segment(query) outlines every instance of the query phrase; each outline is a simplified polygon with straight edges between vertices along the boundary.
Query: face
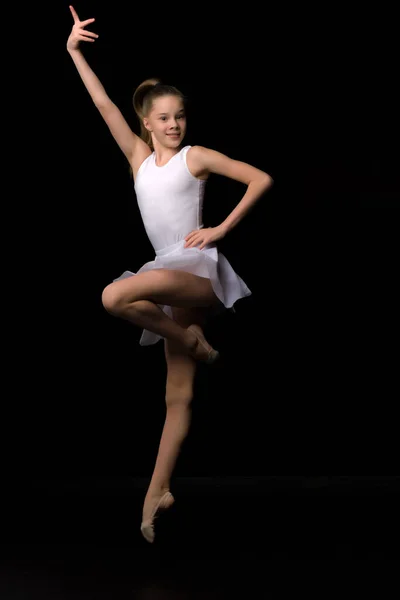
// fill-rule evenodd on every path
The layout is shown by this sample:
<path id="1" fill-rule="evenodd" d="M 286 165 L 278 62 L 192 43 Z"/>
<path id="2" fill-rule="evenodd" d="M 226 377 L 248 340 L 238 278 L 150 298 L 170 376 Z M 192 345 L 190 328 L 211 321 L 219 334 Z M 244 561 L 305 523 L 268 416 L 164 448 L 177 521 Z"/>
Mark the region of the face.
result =
<path id="1" fill-rule="evenodd" d="M 181 143 L 186 131 L 186 119 L 183 102 L 178 96 L 171 95 L 169 96 L 163 96 L 155 99 L 153 103 L 152 109 L 148 117 L 143 120 L 145 127 L 152 132 L 157 141 L 163 146 L 170 148 L 178 147 Z"/>

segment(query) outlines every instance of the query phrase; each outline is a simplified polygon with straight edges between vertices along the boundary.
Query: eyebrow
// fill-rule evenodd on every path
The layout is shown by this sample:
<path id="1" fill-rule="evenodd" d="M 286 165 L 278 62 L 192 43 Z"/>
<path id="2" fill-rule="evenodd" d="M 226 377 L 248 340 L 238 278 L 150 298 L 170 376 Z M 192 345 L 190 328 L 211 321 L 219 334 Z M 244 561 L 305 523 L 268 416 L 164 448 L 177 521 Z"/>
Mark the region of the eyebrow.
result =
<path id="1" fill-rule="evenodd" d="M 169 113 L 165 113 L 166 112 L 162 113 L 158 113 L 157 116 L 167 115 Z M 180 109 L 176 114 L 178 114 L 184 112 L 184 109 Z"/>

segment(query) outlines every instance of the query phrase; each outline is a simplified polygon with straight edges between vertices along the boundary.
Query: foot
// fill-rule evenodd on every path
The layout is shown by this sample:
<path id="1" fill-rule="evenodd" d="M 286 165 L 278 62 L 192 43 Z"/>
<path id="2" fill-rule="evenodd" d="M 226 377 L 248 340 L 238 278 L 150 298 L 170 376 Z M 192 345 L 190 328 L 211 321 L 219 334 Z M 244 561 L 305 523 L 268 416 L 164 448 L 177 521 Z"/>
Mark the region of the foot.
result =
<path id="1" fill-rule="evenodd" d="M 190 355 L 197 360 L 210 364 L 216 361 L 219 357 L 218 351 L 214 350 L 207 341 L 204 336 L 204 334 L 200 326 L 193 324 L 188 327 L 187 331 L 191 333 L 192 336 L 191 341 L 191 345 L 189 349 Z"/>
<path id="2" fill-rule="evenodd" d="M 141 528 L 142 535 L 149 543 L 153 543 L 155 538 L 154 525 L 154 520 L 158 517 L 160 512 L 166 510 L 172 506 L 174 502 L 174 498 L 170 492 L 166 491 L 167 492 L 154 496 L 146 497 L 143 509 Z"/>

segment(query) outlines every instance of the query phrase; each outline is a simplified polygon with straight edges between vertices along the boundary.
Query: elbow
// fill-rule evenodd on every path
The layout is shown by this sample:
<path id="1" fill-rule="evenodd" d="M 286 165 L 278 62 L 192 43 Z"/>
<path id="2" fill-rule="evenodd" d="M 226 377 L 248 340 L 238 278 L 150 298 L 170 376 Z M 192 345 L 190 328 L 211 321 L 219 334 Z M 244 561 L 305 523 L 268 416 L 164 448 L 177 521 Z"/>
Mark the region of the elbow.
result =
<path id="1" fill-rule="evenodd" d="M 273 186 L 274 182 L 273 178 L 268 174 L 266 172 L 262 180 L 264 188 L 265 186 L 265 191 L 267 191 Z"/>

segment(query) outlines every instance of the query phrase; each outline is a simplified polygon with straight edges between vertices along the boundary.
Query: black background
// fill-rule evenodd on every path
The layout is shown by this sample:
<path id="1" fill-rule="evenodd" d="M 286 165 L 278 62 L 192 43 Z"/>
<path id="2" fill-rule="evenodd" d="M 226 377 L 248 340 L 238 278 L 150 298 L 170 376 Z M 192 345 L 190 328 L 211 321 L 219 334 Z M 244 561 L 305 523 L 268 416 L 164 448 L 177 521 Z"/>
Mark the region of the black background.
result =
<path id="1" fill-rule="evenodd" d="M 317 10 L 272 6 L 202 6 L 156 5 L 144 7 L 117 2 L 111 4 L 81 1 L 73 4 L 81 19 L 96 17 L 97 43 L 83 45 L 86 58 L 135 131 L 139 130 L 132 106 L 132 93 L 142 80 L 155 76 L 179 88 L 189 98 L 187 144 L 202 144 L 269 171 L 276 185 L 220 244 L 220 248 L 254 294 L 236 305 L 236 315 L 227 314 L 209 324 L 208 337 L 223 357 L 214 368 L 199 366 L 191 432 L 177 466 L 176 475 L 257 475 L 307 467 L 353 467 L 380 472 L 396 465 L 397 354 L 397 246 L 400 187 L 393 15 L 333 9 Z M 10 299 L 19 312 L 5 311 L 5 319 L 13 332 L 11 345 L 12 379 L 7 394 L 11 411 L 6 427 L 7 466 L 14 475 L 60 477 L 73 475 L 146 476 L 151 474 L 165 413 L 164 397 L 165 369 L 162 346 L 139 347 L 140 330 L 107 314 L 101 304 L 101 289 L 126 269 L 134 271 L 154 256 L 142 226 L 126 161 L 95 108 L 64 46 L 73 22 L 66 2 L 60 2 L 54 15 L 52 37 L 46 56 L 38 57 L 29 90 L 36 107 L 26 118 L 35 134 L 26 171 L 21 170 L 14 181 L 22 197 L 29 186 L 31 197 L 20 209 L 24 216 L 16 272 L 23 291 Z M 206 225 L 217 225 L 239 201 L 244 188 L 235 182 L 216 177 L 207 184 L 204 218 Z"/>

